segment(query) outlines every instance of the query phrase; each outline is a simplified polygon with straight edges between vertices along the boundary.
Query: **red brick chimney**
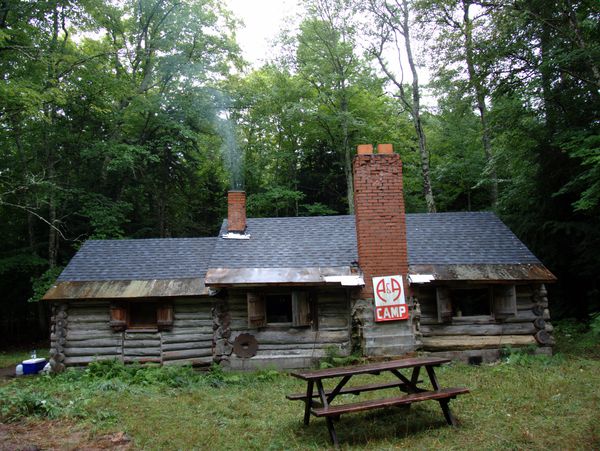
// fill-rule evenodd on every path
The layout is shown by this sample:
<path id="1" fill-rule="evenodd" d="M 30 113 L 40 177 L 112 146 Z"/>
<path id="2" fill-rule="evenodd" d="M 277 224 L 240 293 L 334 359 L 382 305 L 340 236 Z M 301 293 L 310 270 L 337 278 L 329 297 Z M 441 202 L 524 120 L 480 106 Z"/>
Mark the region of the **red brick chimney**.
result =
<path id="1" fill-rule="evenodd" d="M 374 154 L 372 145 L 359 145 L 353 163 L 354 189 L 354 201 L 359 265 L 365 275 L 365 285 L 361 293 L 362 298 L 374 298 L 372 278 L 379 276 L 402 275 L 404 280 L 404 289 L 407 294 L 407 287 L 408 262 L 407 251 L 405 212 L 403 190 L 402 163 L 398 154 L 393 153 L 392 144 L 378 144 L 378 153 Z"/>
<path id="2" fill-rule="evenodd" d="M 246 229 L 246 195 L 245 191 L 235 190 L 228 191 L 228 232 L 233 233 L 244 233 Z"/>

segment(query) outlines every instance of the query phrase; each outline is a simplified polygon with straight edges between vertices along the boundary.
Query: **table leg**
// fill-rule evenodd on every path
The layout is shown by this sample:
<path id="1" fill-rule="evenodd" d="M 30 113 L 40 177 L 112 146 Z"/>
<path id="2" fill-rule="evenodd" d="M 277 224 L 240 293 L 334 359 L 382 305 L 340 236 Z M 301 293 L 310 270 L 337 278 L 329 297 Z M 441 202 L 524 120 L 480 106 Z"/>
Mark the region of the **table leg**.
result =
<path id="1" fill-rule="evenodd" d="M 336 448 L 340 446 L 339 445 L 332 418 L 328 416 L 326 420 L 327 427 L 333 444 Z M 327 397 L 324 390 L 323 385 L 321 380 L 317 380 L 316 383 L 318 392 L 322 402 L 324 408 L 328 408 L 329 404 Z"/>
<path id="2" fill-rule="evenodd" d="M 339 443 L 337 437 L 333 423 L 333 421 L 331 417 L 327 417 L 326 420 L 328 429 L 333 445 L 337 448 L 339 447 Z"/>
<path id="3" fill-rule="evenodd" d="M 440 389 L 434 370 L 435 369 L 431 366 L 426 366 L 426 369 L 433 388 L 436 392 Z"/>
<path id="4" fill-rule="evenodd" d="M 438 400 L 444 415 L 445 419 L 450 426 L 456 426 L 457 424 L 450 410 L 449 403 L 449 399 Z M 441 390 L 435 374 L 434 367 L 432 366 L 427 366 L 426 369 L 433 388 L 435 391 Z"/>
<path id="5" fill-rule="evenodd" d="M 457 426 L 456 420 L 454 418 L 450 410 L 449 405 L 449 400 L 445 399 L 447 400 L 440 400 L 439 402 L 443 412 L 448 425 L 455 426 Z"/>
<path id="6" fill-rule="evenodd" d="M 304 424 L 307 425 L 309 424 L 310 416 L 310 410 L 312 406 L 313 389 L 314 383 L 312 380 L 309 380 L 307 386 L 306 398 L 305 403 Z"/>

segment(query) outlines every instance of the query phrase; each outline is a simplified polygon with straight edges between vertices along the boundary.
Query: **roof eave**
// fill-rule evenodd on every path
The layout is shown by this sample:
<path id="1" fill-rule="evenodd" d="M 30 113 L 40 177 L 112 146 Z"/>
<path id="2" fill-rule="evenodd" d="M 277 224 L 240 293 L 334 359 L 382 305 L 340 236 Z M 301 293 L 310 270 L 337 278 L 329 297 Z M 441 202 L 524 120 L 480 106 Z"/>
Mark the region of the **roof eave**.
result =
<path id="1" fill-rule="evenodd" d="M 48 301 L 106 299 L 130 299 L 175 297 L 208 296 L 210 293 L 202 278 L 181 278 L 183 279 L 123 280 L 85 281 L 60 281 L 50 288 L 42 299 Z"/>
<path id="2" fill-rule="evenodd" d="M 345 266 L 341 267 L 300 267 L 278 268 L 211 268 L 207 271 L 205 282 L 207 286 L 216 288 L 220 287 L 270 285 L 346 285 L 343 279 L 339 279 L 345 277 L 350 278 L 354 277 L 361 280 L 361 275 L 356 273 L 350 266 Z"/>
<path id="3" fill-rule="evenodd" d="M 409 274 L 429 274 L 433 275 L 435 281 L 474 281 L 502 283 L 522 281 L 527 282 L 534 282 L 551 283 L 556 281 L 557 279 L 545 266 L 540 263 L 538 264 L 419 264 L 409 265 Z"/>

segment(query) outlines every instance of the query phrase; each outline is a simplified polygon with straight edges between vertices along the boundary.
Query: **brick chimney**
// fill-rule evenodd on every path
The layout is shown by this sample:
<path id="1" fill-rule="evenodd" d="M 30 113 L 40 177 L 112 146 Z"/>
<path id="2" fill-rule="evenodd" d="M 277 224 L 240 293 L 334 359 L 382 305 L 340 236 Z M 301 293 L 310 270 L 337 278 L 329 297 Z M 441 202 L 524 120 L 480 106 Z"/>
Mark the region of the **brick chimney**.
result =
<path id="1" fill-rule="evenodd" d="M 245 191 L 235 190 L 228 191 L 228 233 L 244 233 L 246 229 L 246 195 Z"/>
<path id="2" fill-rule="evenodd" d="M 372 282 L 372 277 L 395 275 L 402 275 L 404 280 L 404 289 L 407 294 L 407 287 L 408 262 L 407 251 L 405 210 L 403 192 L 402 163 L 398 154 L 393 153 L 392 144 L 381 144 L 377 146 L 378 154 L 373 154 L 373 145 L 359 145 L 353 163 L 354 189 L 354 201 L 359 265 L 365 275 L 365 285 L 361 293 L 361 298 L 370 299 L 374 298 Z"/>

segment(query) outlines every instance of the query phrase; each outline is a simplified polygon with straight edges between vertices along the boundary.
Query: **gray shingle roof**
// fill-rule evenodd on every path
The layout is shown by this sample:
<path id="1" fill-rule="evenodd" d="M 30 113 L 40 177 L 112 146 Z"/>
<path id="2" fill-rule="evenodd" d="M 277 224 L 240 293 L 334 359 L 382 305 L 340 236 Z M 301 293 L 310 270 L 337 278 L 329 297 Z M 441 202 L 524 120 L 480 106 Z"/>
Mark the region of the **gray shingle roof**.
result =
<path id="1" fill-rule="evenodd" d="M 540 262 L 529 250 L 493 212 L 451 212 L 453 213 L 407 214 L 407 235 L 409 263 L 413 265 L 420 264 L 539 264 Z"/>
<path id="2" fill-rule="evenodd" d="M 226 231 L 227 221 L 224 221 L 218 238 L 197 238 L 87 241 L 59 277 L 59 281 L 178 279 L 184 278 L 205 277 L 207 268 L 260 268 L 347 267 L 357 260 L 357 251 L 354 216 L 339 216 L 276 218 L 249 218 L 247 231 L 251 236 L 251 240 L 228 240 L 221 237 Z M 410 265 L 427 264 L 540 264 L 538 260 L 492 212 L 456 212 L 458 213 L 407 214 L 407 234 L 409 261 Z"/>
<path id="3" fill-rule="evenodd" d="M 169 238 L 163 239 L 92 240 L 86 241 L 61 274 L 57 281 L 141 280 L 157 280 L 192 278 L 204 278 L 216 239 L 212 238 Z"/>
<path id="4" fill-rule="evenodd" d="M 210 265 L 211 268 L 280 268 L 349 266 L 352 262 L 357 260 L 357 251 L 354 220 L 352 216 L 323 216 L 319 217 L 255 218 L 247 219 L 247 233 L 252 237 L 248 240 L 224 239 L 220 237 L 227 231 L 227 219 L 223 223 Z"/>

